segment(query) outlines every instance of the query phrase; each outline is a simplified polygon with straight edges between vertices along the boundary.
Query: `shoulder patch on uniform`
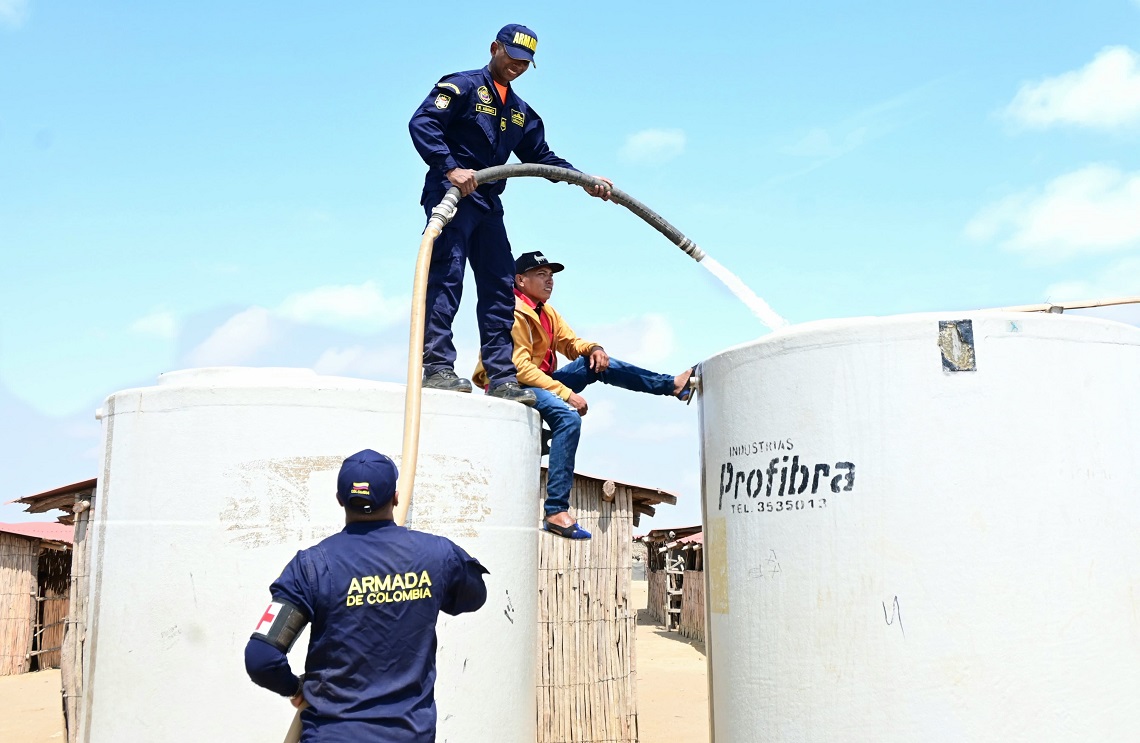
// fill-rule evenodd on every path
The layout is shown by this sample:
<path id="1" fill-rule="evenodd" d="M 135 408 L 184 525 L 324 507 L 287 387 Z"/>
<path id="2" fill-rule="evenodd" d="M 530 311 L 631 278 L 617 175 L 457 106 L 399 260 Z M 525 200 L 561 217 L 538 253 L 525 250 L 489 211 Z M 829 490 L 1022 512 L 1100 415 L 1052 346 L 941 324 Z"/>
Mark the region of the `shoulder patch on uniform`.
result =
<path id="1" fill-rule="evenodd" d="M 445 109 L 449 106 L 451 99 L 448 95 L 441 93 L 435 98 L 434 104 L 437 109 Z"/>
<path id="2" fill-rule="evenodd" d="M 514 109 L 511 109 L 511 119 L 513 123 L 519 126 L 523 126 L 525 122 L 525 117 L 523 113 Z"/>
<path id="3" fill-rule="evenodd" d="M 443 81 L 437 83 L 436 87 L 446 89 L 453 91 L 457 95 L 461 95 L 462 93 L 458 86 L 452 83 L 448 82 L 441 82 Z"/>
<path id="4" fill-rule="evenodd" d="M 492 97 L 490 92 L 486 85 L 480 86 L 477 90 L 477 94 L 479 98 L 483 103 L 488 104 L 492 103 Z"/>

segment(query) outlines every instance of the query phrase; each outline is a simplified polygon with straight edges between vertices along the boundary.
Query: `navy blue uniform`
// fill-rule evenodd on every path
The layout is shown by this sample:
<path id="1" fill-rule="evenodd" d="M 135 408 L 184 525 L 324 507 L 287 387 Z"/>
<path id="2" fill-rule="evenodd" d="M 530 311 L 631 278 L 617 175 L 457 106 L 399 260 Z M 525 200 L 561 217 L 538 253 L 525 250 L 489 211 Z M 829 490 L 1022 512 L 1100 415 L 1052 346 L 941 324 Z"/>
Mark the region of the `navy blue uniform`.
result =
<path id="1" fill-rule="evenodd" d="M 288 602 L 310 618 L 311 628 L 302 692 L 310 707 L 302 712 L 303 742 L 380 741 L 387 743 L 430 743 L 435 741 L 436 715 L 434 696 L 437 615 L 441 611 L 453 615 L 478 609 L 487 600 L 482 565 L 449 539 L 396 526 L 392 521 L 355 522 L 311 548 L 299 552 L 269 589 L 275 602 Z M 254 634 L 246 648 L 246 666 L 255 682 L 286 696 L 294 694 L 299 682 L 289 669 L 285 653 Z"/>
<path id="2" fill-rule="evenodd" d="M 517 379 L 512 361 L 513 287 L 514 264 L 503 221 L 503 208 L 499 197 L 507 181 L 485 184 L 459 202 L 457 214 L 435 241 L 427 285 L 424 355 L 424 373 L 429 376 L 443 369 L 454 369 L 456 354 L 450 328 L 460 302 L 466 261 L 471 262 L 478 292 L 477 314 L 483 363 L 492 387 Z M 445 174 L 455 168 L 478 170 L 506 163 L 512 152 L 523 162 L 544 164 L 576 170 L 570 163 L 554 154 L 547 145 L 542 118 L 509 88 L 505 102 L 499 99 L 489 67 L 444 76 L 412 116 L 409 128 L 414 145 L 428 166 L 421 202 L 427 217 L 451 186 Z"/>

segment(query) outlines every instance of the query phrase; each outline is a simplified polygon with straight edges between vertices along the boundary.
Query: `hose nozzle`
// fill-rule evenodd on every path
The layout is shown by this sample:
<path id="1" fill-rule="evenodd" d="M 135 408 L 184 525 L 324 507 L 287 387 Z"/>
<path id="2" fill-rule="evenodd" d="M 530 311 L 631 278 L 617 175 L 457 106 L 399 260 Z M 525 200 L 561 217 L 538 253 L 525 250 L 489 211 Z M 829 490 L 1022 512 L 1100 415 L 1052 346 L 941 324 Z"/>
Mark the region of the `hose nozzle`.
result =
<path id="1" fill-rule="evenodd" d="M 700 262 L 706 257 L 706 253 L 695 243 L 686 237 L 677 245 L 681 250 L 698 262 Z"/>

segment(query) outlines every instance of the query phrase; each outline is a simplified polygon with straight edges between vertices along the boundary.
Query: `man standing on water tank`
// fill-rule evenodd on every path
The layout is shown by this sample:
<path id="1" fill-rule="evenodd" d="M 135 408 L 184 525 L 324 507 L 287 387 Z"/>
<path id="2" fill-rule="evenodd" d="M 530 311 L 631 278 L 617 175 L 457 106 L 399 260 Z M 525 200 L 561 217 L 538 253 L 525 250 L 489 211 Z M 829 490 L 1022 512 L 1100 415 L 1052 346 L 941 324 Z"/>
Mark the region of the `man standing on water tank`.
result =
<path id="1" fill-rule="evenodd" d="M 425 387 L 464 392 L 473 390 L 470 380 L 459 378 L 454 371 L 456 355 L 451 326 L 460 302 L 466 262 L 470 259 L 478 293 L 477 312 L 482 360 L 490 382 L 488 394 L 533 406 L 536 399 L 532 391 L 519 387 L 512 359 L 513 286 L 514 262 L 505 229 L 500 198 L 506 181 L 476 186 L 475 171 L 506 163 L 512 151 L 523 163 L 536 163 L 577 170 L 547 146 L 542 118 L 513 90 L 512 83 L 532 65 L 537 44 L 536 34 L 524 25 L 510 24 L 502 28 L 490 46 L 491 62 L 482 69 L 450 74 L 441 78 L 410 120 L 409 127 L 414 146 L 429 167 L 420 201 L 428 217 L 452 185 L 462 193 L 455 218 L 445 227 L 434 245 L 427 283 L 423 363 Z M 607 201 L 609 190 L 599 185 L 588 192 Z"/>
<path id="2" fill-rule="evenodd" d="M 337 498 L 347 514 L 344 530 L 297 554 L 270 588 L 271 602 L 259 620 L 245 650 L 246 668 L 253 682 L 290 699 L 301 711 L 302 740 L 332 743 L 381 740 L 396 743 L 431 743 L 436 740 L 435 678 L 436 622 L 440 611 L 453 615 L 477 610 L 486 602 L 485 567 L 447 538 L 396 526 L 392 511 L 398 500 L 396 467 L 390 458 L 368 449 L 346 458 L 338 475 Z M 293 674 L 286 655 L 304 625 L 312 623 L 303 678 Z"/>

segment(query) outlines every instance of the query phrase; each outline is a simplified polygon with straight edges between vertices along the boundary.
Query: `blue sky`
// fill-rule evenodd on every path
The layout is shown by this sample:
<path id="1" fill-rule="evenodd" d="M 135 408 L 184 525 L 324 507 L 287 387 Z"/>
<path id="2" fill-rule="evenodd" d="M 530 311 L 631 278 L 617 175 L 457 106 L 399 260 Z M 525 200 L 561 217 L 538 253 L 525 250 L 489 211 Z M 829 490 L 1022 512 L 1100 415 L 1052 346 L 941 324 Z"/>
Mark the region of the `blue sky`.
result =
<path id="1" fill-rule="evenodd" d="M 515 87 L 543 116 L 552 148 L 584 171 L 602 175 L 655 209 L 737 274 L 790 321 L 1140 294 L 1140 1 L 874 3 L 541 3 L 497 15 L 484 5 L 417 12 L 410 4 L 91 3 L 0 0 L 0 398 L 1 502 L 95 475 L 99 440 L 93 410 L 114 390 L 152 383 L 160 372 L 200 365 L 283 365 L 385 380 L 402 380 L 412 271 L 423 217 L 417 202 L 425 168 L 411 146 L 405 127 L 412 111 L 444 73 L 483 66 L 498 26 L 521 21 L 538 32 L 538 64 Z M 565 264 L 552 301 L 582 335 L 601 342 L 616 357 L 670 373 L 767 331 L 705 271 L 625 210 L 544 181 L 513 181 L 504 197 L 515 252 L 536 249 Z M 587 471 L 681 492 L 683 503 L 642 525 L 665 526 L 700 521 L 694 407 L 591 387 L 578 466 Z M 456 324 L 463 372 L 475 363 L 473 285 Z M 16 507 L 0 506 L 0 522 L 25 519 Z M 1140 323 L 1140 310 L 1107 313 Z"/>

